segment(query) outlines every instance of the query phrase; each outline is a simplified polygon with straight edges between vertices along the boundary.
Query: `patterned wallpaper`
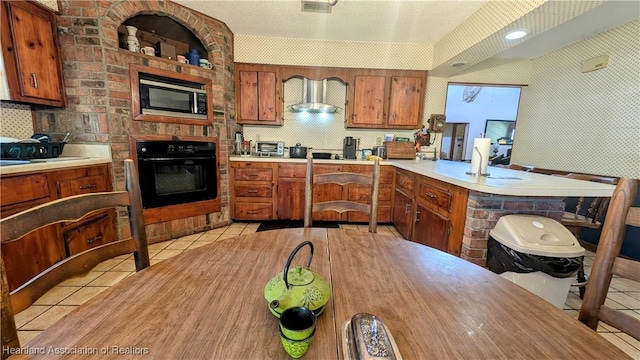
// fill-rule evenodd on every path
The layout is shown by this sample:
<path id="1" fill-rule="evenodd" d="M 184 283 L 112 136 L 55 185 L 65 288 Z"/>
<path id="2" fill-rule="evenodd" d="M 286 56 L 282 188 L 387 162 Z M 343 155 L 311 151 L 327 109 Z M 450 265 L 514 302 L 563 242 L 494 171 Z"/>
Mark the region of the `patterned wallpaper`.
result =
<path id="1" fill-rule="evenodd" d="M 38 2 L 54 11 L 59 11 L 58 2 L 58 0 L 36 0 L 34 1 Z"/>
<path id="2" fill-rule="evenodd" d="M 532 64 L 531 80 L 528 87 L 523 89 L 513 153 L 513 162 L 520 164 L 529 164 L 537 167 L 614 176 L 640 177 L 640 21 L 636 20 L 535 59 Z M 601 55 L 609 55 L 608 68 L 585 73 L 581 73 L 582 62 Z"/>
<path id="3" fill-rule="evenodd" d="M 328 41 L 305 39 L 281 38 L 236 35 L 234 39 L 234 61 L 239 62 L 307 66 L 372 68 L 414 70 L 425 70 L 431 68 L 431 61 L 433 54 L 433 46 L 428 44 L 373 43 L 369 42 Z"/>
<path id="4" fill-rule="evenodd" d="M 0 102 L 0 136 L 22 139 L 31 137 L 34 131 L 30 106 L 21 104 L 5 102 Z"/>

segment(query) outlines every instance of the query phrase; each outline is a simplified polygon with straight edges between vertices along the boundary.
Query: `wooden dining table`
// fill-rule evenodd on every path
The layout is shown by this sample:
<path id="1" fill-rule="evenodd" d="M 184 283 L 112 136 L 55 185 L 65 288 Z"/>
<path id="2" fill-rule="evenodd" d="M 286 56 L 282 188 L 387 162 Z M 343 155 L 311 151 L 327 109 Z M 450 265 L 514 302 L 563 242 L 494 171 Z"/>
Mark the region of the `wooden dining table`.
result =
<path id="1" fill-rule="evenodd" d="M 616 359 L 629 357 L 601 336 L 548 302 L 484 268 L 435 249 L 399 238 L 350 230 L 317 228 L 295 228 L 262 232 L 224 239 L 186 252 L 134 274 L 80 306 L 23 346 L 16 358 L 193 359 L 288 359 L 279 338 L 278 321 L 270 312 L 263 294 L 265 284 L 282 270 L 290 252 L 303 241 L 312 241 L 315 249 L 310 268 L 330 284 L 333 292 L 324 312 L 318 319 L 315 337 L 303 359 L 342 359 L 342 324 L 357 313 L 373 313 L 388 327 L 403 359 Z M 292 261 L 306 266 L 309 247 L 304 247 Z"/>

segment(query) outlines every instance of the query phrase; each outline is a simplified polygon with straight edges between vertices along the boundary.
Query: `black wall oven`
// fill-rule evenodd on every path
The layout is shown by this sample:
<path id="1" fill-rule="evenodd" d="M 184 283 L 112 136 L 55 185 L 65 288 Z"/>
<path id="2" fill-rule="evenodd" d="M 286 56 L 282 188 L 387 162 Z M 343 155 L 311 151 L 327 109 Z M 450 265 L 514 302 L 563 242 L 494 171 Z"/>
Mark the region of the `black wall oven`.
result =
<path id="1" fill-rule="evenodd" d="M 217 191 L 218 187 L 216 149 L 216 143 L 212 142 L 182 141 L 137 141 L 136 146 L 139 178 L 143 205 L 144 208 L 153 208 L 205 200 L 215 199 L 218 195 Z"/>

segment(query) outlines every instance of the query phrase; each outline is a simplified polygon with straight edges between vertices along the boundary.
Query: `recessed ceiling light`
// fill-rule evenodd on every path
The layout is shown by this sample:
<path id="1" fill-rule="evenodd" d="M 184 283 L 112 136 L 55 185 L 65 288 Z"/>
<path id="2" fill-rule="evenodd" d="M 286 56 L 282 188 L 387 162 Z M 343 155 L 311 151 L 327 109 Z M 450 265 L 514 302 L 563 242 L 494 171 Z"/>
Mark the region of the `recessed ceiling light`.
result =
<path id="1" fill-rule="evenodd" d="M 527 32 L 522 30 L 516 30 L 518 31 L 513 31 L 509 33 L 505 36 L 506 39 L 511 40 L 518 39 L 523 37 L 527 35 Z"/>
<path id="2" fill-rule="evenodd" d="M 457 61 L 459 62 L 455 62 L 450 65 L 453 67 L 460 67 L 466 65 L 466 62 L 462 61 Z"/>

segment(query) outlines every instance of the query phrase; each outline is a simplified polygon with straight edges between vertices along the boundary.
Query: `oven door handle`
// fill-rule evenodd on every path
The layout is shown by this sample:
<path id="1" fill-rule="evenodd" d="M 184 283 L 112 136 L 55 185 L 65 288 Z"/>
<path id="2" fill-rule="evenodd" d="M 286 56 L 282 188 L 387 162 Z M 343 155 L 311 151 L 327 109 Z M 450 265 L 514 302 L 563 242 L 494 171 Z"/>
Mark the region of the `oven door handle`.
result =
<path id="1" fill-rule="evenodd" d="M 214 157 L 190 157 L 186 158 L 178 157 L 158 157 L 142 158 L 138 157 L 138 160 L 141 161 L 147 162 L 154 161 L 165 161 L 196 160 L 211 160 L 216 158 Z"/>

